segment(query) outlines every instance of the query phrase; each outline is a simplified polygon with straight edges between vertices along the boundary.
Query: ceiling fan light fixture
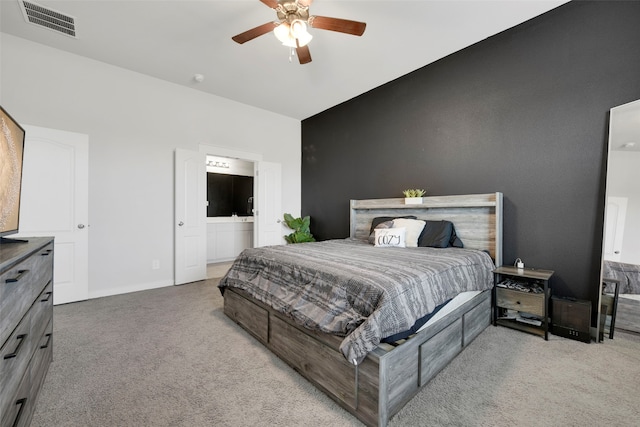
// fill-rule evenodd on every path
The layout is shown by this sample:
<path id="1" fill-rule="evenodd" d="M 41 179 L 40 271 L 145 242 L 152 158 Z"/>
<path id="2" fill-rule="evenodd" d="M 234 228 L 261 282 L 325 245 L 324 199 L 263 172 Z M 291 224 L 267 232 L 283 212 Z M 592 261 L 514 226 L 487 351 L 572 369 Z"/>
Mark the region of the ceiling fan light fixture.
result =
<path id="1" fill-rule="evenodd" d="M 286 23 L 281 23 L 274 28 L 273 32 L 277 39 L 283 44 L 287 42 L 289 38 L 289 25 Z"/>
<path id="2" fill-rule="evenodd" d="M 308 34 L 306 25 L 303 21 L 299 20 L 295 20 L 291 23 L 290 28 L 290 32 L 294 39 L 295 38 L 299 38 L 304 35 Z"/>
<path id="3" fill-rule="evenodd" d="M 306 46 L 312 39 L 313 37 L 310 33 L 306 32 L 306 27 L 303 33 L 302 31 L 297 38 L 300 47 Z M 293 41 L 294 43 L 294 47 L 298 47 L 295 42 L 295 38 Z"/>
<path id="4" fill-rule="evenodd" d="M 313 36 L 309 33 L 308 33 L 306 24 L 300 20 L 296 20 L 290 25 L 287 23 L 282 23 L 274 28 L 273 33 L 284 46 L 295 48 L 305 46 L 312 40 Z M 298 40 L 298 44 L 296 44 L 296 39 Z"/>

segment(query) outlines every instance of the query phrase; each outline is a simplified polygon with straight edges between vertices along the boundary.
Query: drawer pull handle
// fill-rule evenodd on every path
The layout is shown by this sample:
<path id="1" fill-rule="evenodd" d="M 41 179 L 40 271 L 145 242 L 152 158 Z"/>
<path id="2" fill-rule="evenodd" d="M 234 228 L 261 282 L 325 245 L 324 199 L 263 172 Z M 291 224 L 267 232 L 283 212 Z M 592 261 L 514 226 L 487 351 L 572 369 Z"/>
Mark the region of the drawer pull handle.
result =
<path id="1" fill-rule="evenodd" d="M 16 339 L 20 341 L 19 342 L 13 353 L 8 354 L 4 356 L 4 360 L 16 357 L 27 336 L 27 334 L 21 334 L 16 336 Z"/>
<path id="2" fill-rule="evenodd" d="M 47 339 L 46 343 L 40 346 L 41 349 L 44 349 L 48 347 L 50 343 L 52 336 L 51 332 L 44 335 L 48 338 Z"/>
<path id="3" fill-rule="evenodd" d="M 27 398 L 22 398 L 18 400 L 17 400 L 15 404 L 20 406 L 20 407 L 17 414 L 13 424 L 11 425 L 15 426 L 19 425 L 19 421 L 23 412 L 23 410 L 26 406 Z"/>
<path id="4" fill-rule="evenodd" d="M 46 302 L 50 300 L 52 293 L 53 292 L 49 291 L 45 293 L 46 297 L 40 300 L 42 302 Z"/>
<path id="5" fill-rule="evenodd" d="M 5 282 L 8 283 L 14 283 L 19 281 L 25 274 L 29 272 L 29 270 L 18 270 L 18 274 L 13 278 L 7 278 Z"/>
<path id="6" fill-rule="evenodd" d="M 39 255 L 43 256 L 47 256 L 50 255 L 52 251 L 51 249 L 47 249 L 47 250 Z"/>
<path id="7" fill-rule="evenodd" d="M 520 301 L 516 301 L 516 304 L 520 305 L 522 303 Z"/>

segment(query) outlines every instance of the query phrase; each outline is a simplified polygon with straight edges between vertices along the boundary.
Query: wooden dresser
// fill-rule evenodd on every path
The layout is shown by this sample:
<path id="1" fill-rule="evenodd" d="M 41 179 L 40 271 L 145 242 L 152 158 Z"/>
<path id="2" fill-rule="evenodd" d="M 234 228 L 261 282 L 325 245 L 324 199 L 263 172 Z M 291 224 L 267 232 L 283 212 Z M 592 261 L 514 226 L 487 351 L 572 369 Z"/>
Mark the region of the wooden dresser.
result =
<path id="1" fill-rule="evenodd" d="M 27 243 L 0 243 L 0 426 L 29 426 L 35 406 L 36 399 L 52 359 L 53 273 L 53 238 L 30 237 Z"/>

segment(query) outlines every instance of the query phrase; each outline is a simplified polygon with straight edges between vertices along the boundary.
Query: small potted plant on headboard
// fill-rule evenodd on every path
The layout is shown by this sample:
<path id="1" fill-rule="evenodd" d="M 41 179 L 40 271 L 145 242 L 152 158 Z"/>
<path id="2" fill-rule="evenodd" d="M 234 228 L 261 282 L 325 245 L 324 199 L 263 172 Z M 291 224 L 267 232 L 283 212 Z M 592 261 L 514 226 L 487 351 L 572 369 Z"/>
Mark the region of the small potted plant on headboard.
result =
<path id="1" fill-rule="evenodd" d="M 315 242 L 315 238 L 313 236 L 310 231 L 310 217 L 306 216 L 303 218 L 295 218 L 291 215 L 285 212 L 284 217 L 285 223 L 288 227 L 294 231 L 288 235 L 284 236 L 285 240 L 289 243 L 294 243 Z"/>
<path id="2" fill-rule="evenodd" d="M 422 204 L 423 201 L 422 198 L 426 193 L 427 192 L 423 189 L 407 189 L 402 191 L 405 197 L 405 204 Z"/>

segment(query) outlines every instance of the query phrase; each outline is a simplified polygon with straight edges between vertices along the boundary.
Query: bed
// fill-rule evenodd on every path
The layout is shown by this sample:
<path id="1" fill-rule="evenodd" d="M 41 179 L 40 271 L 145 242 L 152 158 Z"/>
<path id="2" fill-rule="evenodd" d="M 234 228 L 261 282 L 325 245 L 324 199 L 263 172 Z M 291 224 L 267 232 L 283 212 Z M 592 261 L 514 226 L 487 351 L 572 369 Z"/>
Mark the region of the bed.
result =
<path id="1" fill-rule="evenodd" d="M 403 199 L 352 200 L 350 204 L 350 238 L 294 247 L 279 246 L 265 249 L 257 248 L 242 254 L 219 284 L 224 296 L 224 313 L 325 393 L 367 425 L 383 426 L 432 378 L 443 368 L 490 323 L 491 307 L 491 289 L 486 283 L 492 267 L 502 265 L 502 193 L 427 197 L 418 205 L 406 205 Z M 347 292 L 345 305 L 367 315 L 352 324 L 347 320 L 321 322 L 312 313 L 319 306 L 329 305 L 329 311 L 339 311 L 344 308 L 321 302 L 309 305 L 309 301 L 316 302 L 316 294 L 307 297 L 301 306 L 291 307 L 285 297 L 285 303 L 244 282 L 261 282 L 268 275 L 269 283 L 265 288 L 276 288 L 275 293 L 287 293 L 286 284 L 276 282 L 312 281 L 306 268 L 319 256 L 328 257 L 314 264 L 323 266 L 315 273 L 318 277 L 327 275 L 331 281 L 337 271 L 363 267 L 358 254 L 378 250 L 377 263 L 392 276 L 410 279 L 419 274 L 429 274 L 430 267 L 421 267 L 422 262 L 412 257 L 423 249 L 437 253 L 438 262 L 455 273 L 436 280 L 450 283 L 456 292 L 438 296 L 413 295 L 407 298 L 419 306 L 420 310 L 445 307 L 417 330 L 411 330 L 409 336 L 388 342 L 381 342 L 392 329 L 409 325 L 418 314 L 404 318 L 398 314 L 402 305 L 394 305 L 394 301 L 414 287 L 410 282 L 391 297 L 381 279 L 361 273 L 340 290 L 363 287 L 362 281 L 376 282 L 359 293 L 369 294 L 380 287 L 385 289 L 377 298 L 390 303 L 391 308 L 370 312 L 362 308 L 358 298 Z M 367 243 L 373 218 L 409 216 L 431 221 L 448 220 L 454 224 L 456 233 L 464 244 L 464 249 L 452 248 L 375 248 Z M 263 258 L 282 257 L 285 261 L 268 274 L 254 269 L 260 268 L 241 259 L 249 257 L 260 264 Z M 416 267 L 416 271 L 405 269 L 397 258 L 391 261 L 392 268 L 383 262 L 387 257 L 393 258 L 394 250 Z M 464 284 L 473 280 L 475 274 L 484 285 L 467 292 Z M 354 254 L 342 263 L 344 268 L 331 267 L 331 261 L 340 262 L 344 251 Z M 449 254 L 462 254 L 463 264 L 450 266 Z M 467 271 L 463 263 L 482 265 L 482 273 Z M 295 251 L 299 252 L 300 266 L 293 267 L 286 260 L 296 256 Z M 325 288 L 324 284 L 306 288 Z M 445 288 L 441 282 L 434 287 Z M 491 261 L 487 266 L 483 257 Z"/>
<path id="2" fill-rule="evenodd" d="M 605 279 L 605 291 L 610 292 L 614 292 L 614 290 L 611 283 L 607 283 L 606 279 L 615 279 L 619 284 L 618 292 L 621 294 L 629 294 L 640 295 L 640 265 L 605 260 L 603 264 L 603 276 Z"/>

